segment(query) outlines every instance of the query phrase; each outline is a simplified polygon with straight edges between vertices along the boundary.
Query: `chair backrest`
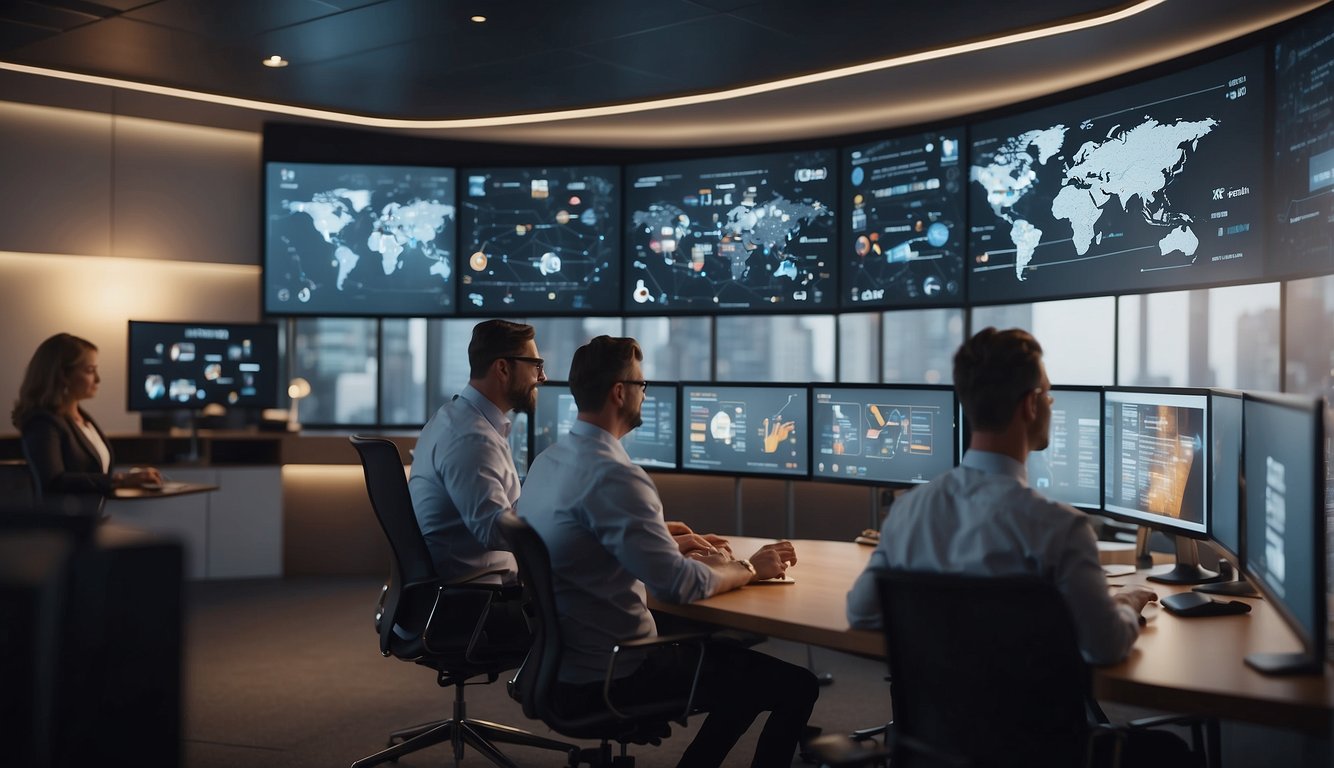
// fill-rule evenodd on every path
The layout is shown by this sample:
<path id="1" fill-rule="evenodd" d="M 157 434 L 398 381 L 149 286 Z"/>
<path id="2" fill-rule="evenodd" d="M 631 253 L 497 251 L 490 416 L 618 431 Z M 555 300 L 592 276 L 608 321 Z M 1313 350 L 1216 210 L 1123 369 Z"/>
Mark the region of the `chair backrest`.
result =
<path id="1" fill-rule="evenodd" d="M 437 577 L 432 559 L 415 517 L 403 464 L 396 444 L 386 439 L 353 435 L 350 440 L 362 461 L 368 495 L 375 515 L 392 549 L 391 574 L 384 600 L 380 631 L 382 653 L 389 653 L 394 642 L 393 627 L 396 623 L 415 631 L 420 631 L 426 616 L 406 616 L 409 610 L 420 613 L 419 601 L 404 600 L 405 592 L 417 586 L 434 585 Z"/>
<path id="2" fill-rule="evenodd" d="M 553 727 L 562 719 L 553 706 L 555 685 L 563 649 L 556 604 L 550 556 L 546 546 L 536 531 L 525 521 L 513 514 L 500 516 L 498 523 L 501 533 L 513 553 L 523 585 L 526 608 L 529 613 L 533 644 L 530 652 L 515 680 L 513 694 L 520 702 L 526 717 L 542 720 Z"/>
<path id="3" fill-rule="evenodd" d="M 1087 710 L 1092 676 L 1079 650 L 1075 628 L 1064 600 L 1052 584 L 1033 578 L 996 578 L 890 571 L 878 577 L 892 681 L 891 690 L 896 731 L 980 766 L 1068 766 L 1081 764 L 1089 731 Z M 895 766 L 930 765 L 929 761 L 905 755 Z"/>

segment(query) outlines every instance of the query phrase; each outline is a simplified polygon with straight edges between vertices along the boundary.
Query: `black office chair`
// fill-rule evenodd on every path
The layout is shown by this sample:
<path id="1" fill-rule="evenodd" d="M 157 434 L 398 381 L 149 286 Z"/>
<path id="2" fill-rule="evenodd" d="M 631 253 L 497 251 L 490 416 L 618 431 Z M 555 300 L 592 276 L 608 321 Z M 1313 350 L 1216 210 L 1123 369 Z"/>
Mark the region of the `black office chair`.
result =
<path id="1" fill-rule="evenodd" d="M 536 531 L 523 520 L 508 514 L 500 522 L 501 531 L 517 561 L 534 635 L 533 649 L 511 685 L 511 694 L 522 703 L 525 715 L 542 721 L 559 733 L 570 738 L 599 740 L 599 747 L 582 750 L 579 761 L 597 767 L 633 768 L 634 760 L 628 753 L 628 744 L 657 744 L 670 733 L 670 722 L 685 724 L 687 715 L 693 711 L 693 697 L 703 659 L 704 644 L 711 636 L 704 634 L 662 636 L 623 643 L 614 648 L 611 665 L 615 664 L 615 655 L 627 649 L 674 644 L 692 644 L 700 647 L 700 654 L 689 696 L 633 707 L 615 704 L 610 695 L 611 668 L 603 691 L 607 708 L 589 713 L 564 713 L 556 703 L 557 674 L 563 659 L 564 650 L 555 598 L 551 560 L 546 546 Z M 613 740 L 619 744 L 619 754 L 613 758 L 610 744 Z"/>
<path id="2" fill-rule="evenodd" d="M 579 748 L 512 727 L 467 717 L 464 690 L 473 678 L 485 678 L 485 683 L 495 682 L 503 672 L 520 666 L 531 644 L 489 642 L 484 631 L 489 608 L 496 599 L 520 597 L 518 588 L 470 583 L 441 584 L 415 518 L 403 466 L 397 447 L 389 440 L 352 435 L 351 442 L 361 457 L 371 504 L 392 549 L 390 579 L 382 589 L 375 620 L 382 654 L 435 669 L 439 686 L 455 688 L 453 717 L 393 732 L 387 749 L 353 763 L 353 768 L 367 768 L 445 741 L 451 743 L 455 762 L 462 759 L 465 743 L 497 765 L 507 768 L 516 766 L 492 742 L 515 744 L 565 752 L 573 765 Z M 496 572 L 486 572 L 473 576 L 477 578 Z"/>
<path id="3" fill-rule="evenodd" d="M 1129 738 L 1135 740 L 1135 749 L 1184 752 L 1184 744 L 1173 733 L 1145 731 L 1149 726 L 1190 725 L 1195 746 L 1182 765 L 1202 764 L 1204 719 L 1174 716 L 1142 719 L 1123 726 L 1111 726 L 1092 696 L 1092 675 L 1079 650 L 1075 627 L 1063 598 L 1050 583 L 1033 578 L 984 578 L 960 575 L 890 571 L 878 577 L 890 669 L 894 720 L 886 750 L 870 751 L 822 741 L 818 748 L 830 766 L 864 765 L 887 759 L 896 768 L 948 766 L 952 768 L 1067 768 L 1090 765 L 1119 765 Z M 1137 764 L 1127 753 L 1126 768 Z"/>

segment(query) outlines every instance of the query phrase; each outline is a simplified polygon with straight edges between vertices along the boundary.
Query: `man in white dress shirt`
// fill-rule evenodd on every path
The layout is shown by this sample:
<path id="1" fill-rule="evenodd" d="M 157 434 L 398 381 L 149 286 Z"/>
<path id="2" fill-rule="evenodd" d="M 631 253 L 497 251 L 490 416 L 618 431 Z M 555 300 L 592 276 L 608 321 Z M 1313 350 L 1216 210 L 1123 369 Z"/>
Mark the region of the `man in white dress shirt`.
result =
<path id="1" fill-rule="evenodd" d="M 645 471 L 631 462 L 619 439 L 641 424 L 640 412 L 648 384 L 643 378 L 640 348 L 633 339 L 600 336 L 576 351 L 568 378 L 580 414 L 569 435 L 539 455 L 532 466 L 517 513 L 535 529 L 549 549 L 566 656 L 558 675 L 557 697 L 561 706 L 572 713 L 602 708 L 604 680 L 614 644 L 657 635 L 656 624 L 646 604 L 647 591 L 667 602 L 690 602 L 783 573 L 797 559 L 791 542 L 764 545 L 749 561 L 732 559 L 725 551 L 684 553 L 669 533 L 656 487 Z M 718 766 L 760 713 L 770 712 L 758 741 L 752 766 L 788 766 L 818 694 L 818 682 L 808 670 L 733 644 L 714 643 L 708 647 L 695 704 L 710 713 L 681 759 L 680 766 Z M 667 646 L 650 655 L 619 656 L 611 699 L 622 704 L 672 698 L 689 690 L 696 664 L 692 651 Z"/>

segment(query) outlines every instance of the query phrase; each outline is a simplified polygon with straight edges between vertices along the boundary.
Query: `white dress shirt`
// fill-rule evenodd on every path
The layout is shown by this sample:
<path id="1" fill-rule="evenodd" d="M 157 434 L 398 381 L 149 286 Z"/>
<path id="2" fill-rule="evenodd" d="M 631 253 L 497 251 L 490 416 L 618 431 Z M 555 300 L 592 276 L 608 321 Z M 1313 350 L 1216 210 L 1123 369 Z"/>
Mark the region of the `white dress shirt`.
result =
<path id="1" fill-rule="evenodd" d="M 495 524 L 500 515 L 513 508 L 520 495 L 520 484 L 507 441 L 511 422 L 499 408 L 469 384 L 460 394 L 442 406 L 423 429 L 416 445 L 409 484 L 415 514 L 439 576 L 448 582 L 485 570 L 504 569 L 512 576 L 517 568 Z"/>
<path id="2" fill-rule="evenodd" d="M 561 682 L 579 684 L 603 681 L 612 647 L 616 642 L 656 635 L 656 626 L 646 603 L 646 589 L 665 602 L 684 603 L 707 597 L 717 589 L 717 575 L 703 563 L 683 556 L 667 530 L 658 491 L 645 471 L 631 462 L 622 444 L 608 432 L 583 420 L 576 421 L 568 435 L 538 455 L 529 472 L 517 513 L 537 531 L 551 554 L 556 599 L 567 656 L 558 674 Z M 616 677 L 627 675 L 637 667 L 638 657 L 618 661 Z"/>
<path id="3" fill-rule="evenodd" d="M 1114 663 L 1126 657 L 1139 633 L 1138 617 L 1133 609 L 1111 598 L 1105 574 L 1099 563 L 1094 533 L 1086 515 L 1027 488 L 1025 465 L 1001 454 L 970 449 L 958 467 L 903 495 L 893 504 L 870 562 L 847 596 L 847 616 L 852 627 L 877 628 L 882 624 L 874 572 L 892 569 L 999 577 L 1029 575 L 1052 581 L 1071 609 L 1083 655 L 1091 663 Z"/>

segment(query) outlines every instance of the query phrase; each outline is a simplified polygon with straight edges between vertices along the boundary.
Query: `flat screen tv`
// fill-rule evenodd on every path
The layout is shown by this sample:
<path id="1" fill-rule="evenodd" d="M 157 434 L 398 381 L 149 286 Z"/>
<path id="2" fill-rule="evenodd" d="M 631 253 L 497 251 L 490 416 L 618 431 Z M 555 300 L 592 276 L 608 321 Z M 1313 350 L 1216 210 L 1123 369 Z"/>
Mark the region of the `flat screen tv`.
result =
<path id="1" fill-rule="evenodd" d="M 998 303 L 1121 292 L 1165 290 L 1253 280 L 1263 275 L 1265 166 L 1265 51 L 1258 48 L 1153 80 L 1020 115 L 983 122 L 970 128 L 968 287 L 970 302 Z"/>
<path id="2" fill-rule="evenodd" d="M 373 316 L 441 316 L 455 313 L 455 172 L 452 168 L 267 162 L 265 168 L 265 216 L 263 288 L 265 312 L 272 315 Z"/>
<path id="3" fill-rule="evenodd" d="M 132 411 L 202 410 L 206 405 L 217 404 L 230 408 L 262 409 L 276 407 L 279 379 L 278 329 L 275 325 L 154 322 L 130 320 L 128 325 L 127 408 Z"/>
<path id="4" fill-rule="evenodd" d="M 832 385 L 812 384 L 812 478 L 818 479 L 900 486 L 904 487 L 929 482 L 955 465 L 955 395 L 949 386 Z"/>
<path id="5" fill-rule="evenodd" d="M 962 153 L 963 130 L 959 128 L 880 140 L 850 147 L 843 151 L 842 235 L 840 307 L 846 309 L 904 308 L 962 303 L 964 296 L 964 253 L 967 230 L 965 220 L 967 170 Z"/>
<path id="6" fill-rule="evenodd" d="M 577 167 L 463 169 L 460 206 L 459 313 L 483 316 L 612 313 L 620 312 L 620 168 L 615 166 Z"/>
<path id="7" fill-rule="evenodd" d="M 630 165 L 626 169 L 626 215 L 624 303 L 625 312 L 641 314 L 827 311 L 836 306 L 837 265 L 835 205 L 837 197 L 837 154 L 832 150 L 824 150 Z"/>
<path id="8" fill-rule="evenodd" d="M 682 470 L 719 474 L 788 477 L 805 477 L 809 471 L 809 392 L 806 384 L 725 384 L 696 382 L 681 384 Z"/>
<path id="9" fill-rule="evenodd" d="M 1273 210 L 1268 275 L 1275 278 L 1329 273 L 1334 266 L 1334 118 L 1330 109 L 1334 101 L 1334 70 L 1329 66 L 1334 53 L 1334 12 L 1327 9 L 1302 17 L 1275 45 L 1273 187 L 1270 198 Z"/>

